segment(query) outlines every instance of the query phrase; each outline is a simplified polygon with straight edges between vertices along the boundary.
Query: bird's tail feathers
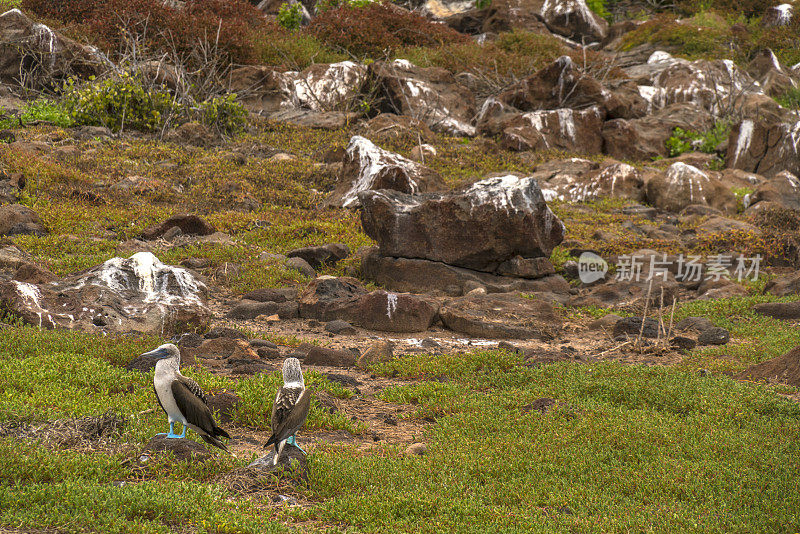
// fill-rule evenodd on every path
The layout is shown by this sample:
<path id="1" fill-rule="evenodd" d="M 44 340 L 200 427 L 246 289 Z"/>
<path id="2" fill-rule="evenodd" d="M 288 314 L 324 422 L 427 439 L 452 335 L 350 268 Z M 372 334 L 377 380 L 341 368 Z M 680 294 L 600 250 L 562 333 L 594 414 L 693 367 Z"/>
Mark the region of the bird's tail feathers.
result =
<path id="1" fill-rule="evenodd" d="M 224 451 L 230 454 L 230 452 L 224 442 L 223 442 L 215 436 L 205 434 L 201 435 L 202 439 L 209 444 L 219 448 Z"/>
<path id="2" fill-rule="evenodd" d="M 227 431 L 220 427 L 215 427 L 214 430 L 214 436 L 220 436 L 228 439 L 232 439 L 231 438 Z"/>
<path id="3" fill-rule="evenodd" d="M 264 448 L 267 448 L 272 445 L 278 442 L 277 436 L 273 434 L 264 445 Z"/>

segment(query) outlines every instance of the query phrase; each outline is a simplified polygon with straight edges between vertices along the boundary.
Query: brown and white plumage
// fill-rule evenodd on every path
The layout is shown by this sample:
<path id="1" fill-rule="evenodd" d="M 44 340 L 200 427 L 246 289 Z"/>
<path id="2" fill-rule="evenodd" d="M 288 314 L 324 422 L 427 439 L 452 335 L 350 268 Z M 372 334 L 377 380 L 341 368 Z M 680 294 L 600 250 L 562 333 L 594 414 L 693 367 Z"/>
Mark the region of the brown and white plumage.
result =
<path id="1" fill-rule="evenodd" d="M 294 442 L 294 435 L 303 425 L 309 413 L 311 397 L 311 392 L 305 388 L 304 381 L 299 361 L 295 358 L 289 358 L 284 361 L 282 370 L 283 374 L 284 384 L 278 391 L 273 406 L 271 417 L 271 423 L 272 435 L 263 447 L 274 445 L 276 450 L 274 462 L 276 465 L 288 439 Z"/>
<path id="2" fill-rule="evenodd" d="M 217 425 L 207 404 L 205 393 L 195 381 L 182 375 L 179 370 L 180 362 L 180 351 L 175 345 L 167 344 L 143 355 L 157 357 L 154 378 L 154 388 L 158 402 L 167 415 L 170 423 L 170 432 L 167 437 L 185 437 L 186 428 L 190 428 L 199 434 L 204 441 L 223 450 L 228 451 L 227 447 L 220 438 L 230 438 L 229 434 Z M 173 427 L 175 422 L 180 422 L 184 427 L 183 433 L 179 436 L 174 434 Z"/>

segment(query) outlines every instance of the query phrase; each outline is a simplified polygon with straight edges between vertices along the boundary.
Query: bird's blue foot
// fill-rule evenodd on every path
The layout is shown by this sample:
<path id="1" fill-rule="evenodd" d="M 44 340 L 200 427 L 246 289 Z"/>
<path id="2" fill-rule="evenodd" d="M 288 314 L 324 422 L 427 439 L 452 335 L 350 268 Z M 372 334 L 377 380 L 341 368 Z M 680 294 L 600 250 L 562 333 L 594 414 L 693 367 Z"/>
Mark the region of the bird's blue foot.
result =
<path id="1" fill-rule="evenodd" d="M 170 422 L 170 429 L 168 434 L 164 434 L 162 433 L 156 435 L 165 435 L 167 439 L 168 438 L 181 438 L 185 436 L 180 436 L 176 434 L 175 435 L 174 428 L 175 422 Z M 185 426 L 184 428 L 184 434 L 185 432 Z"/>
<path id="2" fill-rule="evenodd" d="M 287 437 L 286 443 L 290 445 L 294 446 L 300 450 L 303 454 L 307 453 L 298 445 L 296 441 L 296 437 L 293 435 L 288 438 Z"/>

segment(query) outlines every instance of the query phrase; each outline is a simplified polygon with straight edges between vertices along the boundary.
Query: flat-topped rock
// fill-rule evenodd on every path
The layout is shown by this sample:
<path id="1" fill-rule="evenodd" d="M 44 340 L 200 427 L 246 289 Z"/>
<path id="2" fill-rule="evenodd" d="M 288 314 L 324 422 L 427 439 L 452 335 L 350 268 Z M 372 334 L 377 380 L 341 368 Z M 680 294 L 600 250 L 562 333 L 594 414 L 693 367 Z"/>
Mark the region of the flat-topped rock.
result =
<path id="1" fill-rule="evenodd" d="M 523 298 L 516 294 L 487 294 L 483 295 L 470 295 L 446 303 L 439 311 L 442 321 L 448 329 L 474 337 L 483 338 L 518 339 L 538 339 L 547 340 L 552 339 L 561 329 L 561 321 L 551 304 L 542 300 Z"/>
<path id="2" fill-rule="evenodd" d="M 549 208 L 535 179 L 509 175 L 479 181 L 463 192 L 440 194 L 409 195 L 390 191 L 368 191 L 358 194 L 363 206 L 361 218 L 365 233 L 377 241 L 382 255 L 391 257 L 424 259 L 491 273 L 501 264 L 517 256 L 525 258 L 548 257 L 554 247 L 562 241 L 565 227 Z"/>

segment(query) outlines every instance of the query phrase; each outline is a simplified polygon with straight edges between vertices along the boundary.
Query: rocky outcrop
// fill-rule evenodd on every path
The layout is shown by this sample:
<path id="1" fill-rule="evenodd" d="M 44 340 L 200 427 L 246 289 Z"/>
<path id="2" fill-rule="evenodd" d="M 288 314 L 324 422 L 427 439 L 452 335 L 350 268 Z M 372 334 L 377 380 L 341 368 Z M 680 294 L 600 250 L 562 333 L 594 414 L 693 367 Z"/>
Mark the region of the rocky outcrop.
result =
<path id="1" fill-rule="evenodd" d="M 639 201 L 644 200 L 644 181 L 640 172 L 630 165 L 622 163 L 615 163 L 600 169 L 574 173 L 569 172 L 557 173 L 549 177 L 546 182 L 542 183 L 542 191 L 547 201 L 556 199 L 574 202 L 588 201 L 601 197 L 624 198 Z"/>
<path id="2" fill-rule="evenodd" d="M 367 292 L 356 279 L 327 277 L 318 278 L 309 284 L 300 299 L 300 314 L 302 318 L 314 319 L 326 322 L 340 320 L 372 330 L 391 332 L 419 332 L 427 330 L 436 318 L 439 307 L 435 301 L 409 294 L 404 294 L 382 291 Z"/>
<path id="3" fill-rule="evenodd" d="M 529 112 L 512 116 L 502 124 L 498 142 L 502 148 L 517 151 L 530 151 L 559 150 L 589 155 L 601 153 L 603 145 L 601 131 L 605 116 L 602 109 L 596 106 L 583 110 L 577 110 L 566 108 Z"/>
<path id="4" fill-rule="evenodd" d="M 441 318 L 446 327 L 456 332 L 480 338 L 521 339 L 535 339 L 550 340 L 561 330 L 561 321 L 556 314 L 551 304 L 543 301 L 523 298 L 515 294 L 488 294 L 486 295 L 471 295 L 446 303 L 440 311 Z"/>
<path id="5" fill-rule="evenodd" d="M 682 103 L 670 105 L 645 117 L 636 119 L 616 119 L 605 122 L 602 131 L 604 152 L 614 158 L 626 160 L 651 160 L 657 157 L 665 157 L 669 156 L 665 142 L 672 136 L 675 128 L 700 132 L 709 131 L 715 124 L 710 114 L 693 104 Z"/>
<path id="6" fill-rule="evenodd" d="M 445 189 L 445 185 L 438 173 L 421 164 L 380 148 L 364 137 L 354 136 L 350 141 L 345 153 L 338 185 L 325 203 L 330 206 L 350 208 L 359 207 L 361 202 L 358 196 L 359 192 L 375 189 L 387 189 L 412 194 Z"/>
<path id="7" fill-rule="evenodd" d="M 545 0 L 544 4 L 541 9 L 541 15 L 548 28 L 553 32 L 571 39 L 579 43 L 588 43 L 602 41 L 608 33 L 608 23 L 589 8 L 584 0 Z"/>
<path id="8" fill-rule="evenodd" d="M 389 191 L 366 191 L 359 195 L 363 207 L 361 218 L 365 233 L 377 241 L 383 256 L 424 259 L 480 271 L 493 272 L 503 263 L 519 255 L 525 258 L 549 256 L 553 249 L 563 238 L 565 229 L 560 220 L 550 211 L 535 180 L 510 175 L 481 181 L 462 192 L 439 194 L 410 195 Z"/>
<path id="9" fill-rule="evenodd" d="M 435 67 L 427 68 L 418 67 L 405 60 L 396 60 L 392 62 L 375 62 L 369 66 L 369 82 L 376 92 L 380 111 L 405 115 L 421 120 L 434 131 L 456 136 L 472 137 L 477 133 L 471 122 L 476 114 L 475 99 L 471 91 L 460 85 L 450 72 L 444 69 Z"/>
<path id="10" fill-rule="evenodd" d="M 77 329 L 90 332 L 121 333 L 131 332 L 164 335 L 191 330 L 206 329 L 212 315 L 207 306 L 207 287 L 185 269 L 163 264 L 150 252 L 140 252 L 127 259 L 114 258 L 98 266 L 51 283 L 35 284 L 12 281 L 0 282 L 0 308 L 20 317 L 26 322 L 40 327 Z"/>
<path id="11" fill-rule="evenodd" d="M 349 60 L 340 63 L 326 64 L 314 64 L 300 72 L 293 71 L 283 72 L 264 66 L 248 66 L 235 69 L 231 74 L 231 89 L 241 95 L 242 102 L 252 112 L 270 115 L 281 111 L 296 110 L 306 110 L 319 113 L 348 111 L 353 109 L 355 101 L 361 97 L 362 86 L 366 78 L 367 67 Z"/>
<path id="12" fill-rule="evenodd" d="M 791 122 L 783 122 L 762 120 L 758 121 L 747 119 L 733 126 L 729 135 L 726 159 L 726 166 L 759 174 L 768 177 L 772 177 L 783 171 L 787 171 L 795 175 L 800 175 L 800 118 L 796 118 Z"/>
<path id="13" fill-rule="evenodd" d="M 789 209 L 800 210 L 800 179 L 787 171 L 783 171 L 772 178 L 761 183 L 750 196 L 749 201 L 749 206 L 755 206 L 762 202 L 769 202 Z"/>
<path id="14" fill-rule="evenodd" d="M 199 216 L 191 214 L 179 214 L 171 217 L 159 224 L 145 229 L 142 233 L 142 238 L 146 240 L 151 240 L 161 238 L 170 233 L 175 233 L 178 228 L 183 235 L 190 235 L 205 236 L 214 234 L 216 232 L 215 228 Z"/>
<path id="15" fill-rule="evenodd" d="M 646 190 L 649 203 L 660 209 L 675 212 L 679 212 L 689 205 L 700 204 L 709 205 L 723 211 L 735 213 L 737 204 L 735 196 L 716 176 L 700 170 L 693 166 L 678 162 L 671 165 L 663 175 L 659 175 L 648 181 Z"/>
<path id="16" fill-rule="evenodd" d="M 99 75 L 108 62 L 96 49 L 82 45 L 66 37 L 43 24 L 35 22 L 17 9 L 12 9 L 0 15 L 0 81 L 7 84 L 19 84 L 23 78 L 39 88 L 52 87 L 60 80 L 72 75 L 87 77 L 91 75 Z"/>
<path id="17" fill-rule="evenodd" d="M 23 235 L 45 235 L 47 232 L 38 214 L 33 210 L 25 206 L 18 204 L 12 204 L 8 205 L 0 206 L 0 236 Z"/>
<path id="18" fill-rule="evenodd" d="M 747 66 L 747 71 L 754 79 L 758 81 L 764 92 L 771 97 L 777 97 L 798 86 L 792 78 L 782 66 L 773 51 L 769 49 L 763 49 L 756 54 Z"/>

